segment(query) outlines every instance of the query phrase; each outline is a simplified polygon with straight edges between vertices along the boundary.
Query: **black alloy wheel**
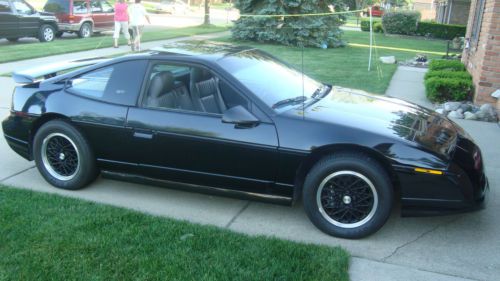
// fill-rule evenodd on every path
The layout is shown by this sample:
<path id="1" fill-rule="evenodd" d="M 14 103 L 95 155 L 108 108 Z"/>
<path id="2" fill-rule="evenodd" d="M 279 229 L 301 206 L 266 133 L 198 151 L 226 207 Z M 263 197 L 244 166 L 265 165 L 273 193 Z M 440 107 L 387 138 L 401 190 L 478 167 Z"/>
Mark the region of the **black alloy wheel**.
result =
<path id="1" fill-rule="evenodd" d="M 310 219 L 319 229 L 328 234 L 339 237 L 353 239 L 365 237 L 377 231 L 388 220 L 393 203 L 393 188 L 388 175 L 382 165 L 372 158 L 362 153 L 350 152 L 337 152 L 321 159 L 313 166 L 306 177 L 303 188 L 303 199 L 305 211 Z"/>

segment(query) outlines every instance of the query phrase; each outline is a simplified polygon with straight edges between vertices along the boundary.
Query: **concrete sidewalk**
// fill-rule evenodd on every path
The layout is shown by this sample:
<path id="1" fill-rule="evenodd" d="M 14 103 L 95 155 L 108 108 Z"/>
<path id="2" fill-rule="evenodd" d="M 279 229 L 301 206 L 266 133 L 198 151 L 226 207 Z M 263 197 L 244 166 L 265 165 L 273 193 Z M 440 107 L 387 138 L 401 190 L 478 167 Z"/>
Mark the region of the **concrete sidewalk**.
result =
<path id="1" fill-rule="evenodd" d="M 499 162 L 500 154 L 497 143 L 500 138 L 500 130 L 496 124 L 472 121 L 460 123 L 477 141 L 483 150 L 484 157 L 491 186 L 489 205 L 484 211 L 443 217 L 401 218 L 397 205 L 385 226 L 375 234 L 362 240 L 348 240 L 336 238 L 323 234 L 309 222 L 301 205 L 288 207 L 200 194 L 102 179 L 98 180 L 86 189 L 75 191 L 66 191 L 57 189 L 46 183 L 31 163 L 24 160 L 7 147 L 4 139 L 0 138 L 0 183 L 27 189 L 63 195 L 132 209 L 151 214 L 185 220 L 196 223 L 213 225 L 252 235 L 265 235 L 302 242 L 334 246 L 341 246 L 349 251 L 353 257 L 350 272 L 352 281 L 405 280 L 412 281 L 429 280 L 497 280 L 500 275 L 500 244 L 497 239 L 500 235 L 500 225 L 497 220 L 500 208 L 498 188 L 500 184 Z M 397 93 L 406 94 L 418 85 L 417 76 L 399 69 L 391 83 L 391 94 Z M 7 116 L 10 103 L 10 94 L 14 85 L 9 78 L 0 78 L 3 93 L 0 97 L 0 120 Z"/>

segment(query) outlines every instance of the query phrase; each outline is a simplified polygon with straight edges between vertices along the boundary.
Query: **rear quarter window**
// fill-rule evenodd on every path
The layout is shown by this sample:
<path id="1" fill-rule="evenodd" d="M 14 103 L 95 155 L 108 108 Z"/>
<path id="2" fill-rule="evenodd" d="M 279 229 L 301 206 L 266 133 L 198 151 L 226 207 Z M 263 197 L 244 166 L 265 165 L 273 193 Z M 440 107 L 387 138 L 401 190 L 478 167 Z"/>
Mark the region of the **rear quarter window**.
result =
<path id="1" fill-rule="evenodd" d="M 66 0 L 48 0 L 45 5 L 44 7 L 44 11 L 48 12 L 57 13 L 69 13 L 69 9 L 70 1 Z"/>
<path id="2" fill-rule="evenodd" d="M 146 60 L 136 60 L 132 61 L 118 63 L 92 71 L 86 73 L 78 76 L 71 79 L 67 87 L 67 91 L 74 94 L 90 98 L 112 103 L 130 106 L 136 105 L 137 99 L 140 92 L 147 64 Z"/>

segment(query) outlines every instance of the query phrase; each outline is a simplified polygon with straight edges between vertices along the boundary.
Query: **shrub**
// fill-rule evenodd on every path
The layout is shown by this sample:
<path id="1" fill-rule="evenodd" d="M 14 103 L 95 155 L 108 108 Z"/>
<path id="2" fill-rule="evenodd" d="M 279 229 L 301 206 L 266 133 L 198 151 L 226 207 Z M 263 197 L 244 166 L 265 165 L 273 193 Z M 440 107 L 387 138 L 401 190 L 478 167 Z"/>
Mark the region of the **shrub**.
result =
<path id="1" fill-rule="evenodd" d="M 412 35 L 416 34 L 417 28 L 417 23 L 420 19 L 420 13 L 415 11 L 396 11 L 394 12 L 388 12 L 383 15 L 382 20 L 382 25 L 385 32 L 391 34 L 395 34 Z"/>
<path id="2" fill-rule="evenodd" d="M 379 33 L 383 33 L 383 29 L 382 24 L 381 22 L 377 22 L 373 23 L 373 32 Z"/>
<path id="3" fill-rule="evenodd" d="M 440 70 L 459 71 L 466 71 L 465 67 L 460 61 L 456 60 L 432 60 L 429 64 L 429 70 L 432 71 Z"/>
<path id="4" fill-rule="evenodd" d="M 466 100 L 469 96 L 471 92 L 473 87 L 472 80 L 468 79 L 452 78 L 432 77 L 425 80 L 425 84 L 426 94 L 427 98 L 433 102 L 442 102 L 451 100 L 455 101 L 459 101 Z"/>
<path id="5" fill-rule="evenodd" d="M 432 71 L 428 71 L 425 76 L 426 80 L 434 77 L 445 78 L 454 78 L 461 79 L 472 80 L 472 77 L 468 72 L 464 71 L 457 71 L 439 70 L 436 70 Z"/>
<path id="6" fill-rule="evenodd" d="M 369 19 L 361 19 L 360 26 L 361 30 L 364 31 L 370 31 L 370 23 Z M 373 21 L 373 25 L 372 27 L 375 33 L 376 32 L 383 32 L 383 30 L 381 29 L 380 31 L 376 31 L 377 25 L 380 25 L 380 28 L 382 28 L 381 22 L 381 20 L 379 19 L 375 19 L 374 17 Z"/>
<path id="7" fill-rule="evenodd" d="M 466 25 L 457 25 L 443 24 L 432 22 L 418 22 L 416 33 L 418 35 L 450 40 L 456 37 L 464 37 L 466 32 Z"/>

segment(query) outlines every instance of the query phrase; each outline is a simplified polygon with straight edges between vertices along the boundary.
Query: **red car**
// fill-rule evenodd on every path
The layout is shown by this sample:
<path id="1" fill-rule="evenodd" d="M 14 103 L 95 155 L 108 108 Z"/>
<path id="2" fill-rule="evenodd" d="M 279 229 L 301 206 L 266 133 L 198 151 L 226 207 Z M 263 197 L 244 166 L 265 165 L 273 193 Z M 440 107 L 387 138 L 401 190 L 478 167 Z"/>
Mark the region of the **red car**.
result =
<path id="1" fill-rule="evenodd" d="M 59 21 L 59 32 L 56 34 L 59 38 L 64 32 L 77 33 L 79 37 L 84 38 L 90 37 L 95 32 L 113 30 L 114 26 L 114 7 L 106 1 L 102 0 L 48 0 L 44 6 L 44 10 L 55 14 Z"/>
<path id="2" fill-rule="evenodd" d="M 372 6 L 372 10 L 371 15 L 374 17 L 382 17 L 384 13 L 384 9 L 379 6 Z M 369 14 L 369 8 L 367 8 L 365 12 L 362 13 L 366 16 L 370 15 Z"/>

